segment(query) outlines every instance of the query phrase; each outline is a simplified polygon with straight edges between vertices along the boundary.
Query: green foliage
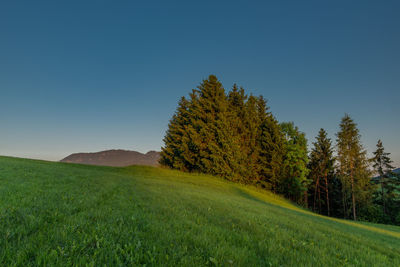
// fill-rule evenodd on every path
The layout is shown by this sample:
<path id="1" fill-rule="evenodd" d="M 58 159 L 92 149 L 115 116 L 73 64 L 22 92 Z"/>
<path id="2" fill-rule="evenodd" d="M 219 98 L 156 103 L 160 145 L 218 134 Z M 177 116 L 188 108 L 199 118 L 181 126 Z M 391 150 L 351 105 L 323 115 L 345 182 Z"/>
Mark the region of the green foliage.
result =
<path id="1" fill-rule="evenodd" d="M 283 134 L 277 121 L 268 110 L 267 104 L 263 97 L 246 96 L 244 88 L 234 85 L 231 91 L 226 94 L 222 85 L 214 75 L 210 75 L 207 79 L 203 81 L 197 89 L 193 90 L 189 100 L 182 98 L 176 112 L 170 122 L 164 141 L 164 146 L 162 150 L 160 163 L 171 168 L 184 171 L 205 173 L 221 176 L 230 180 L 243 183 L 259 184 L 264 187 L 277 189 L 280 179 L 283 158 L 285 151 Z"/>
<path id="2" fill-rule="evenodd" d="M 332 143 L 324 129 L 320 129 L 318 136 L 316 138 L 316 142 L 313 143 L 314 147 L 312 149 L 308 166 L 310 170 L 309 177 L 312 182 L 309 188 L 310 199 L 313 204 L 313 210 L 329 215 L 331 214 L 331 201 L 329 198 L 329 192 L 334 190 L 332 181 L 334 178 L 334 161 Z"/>
<path id="3" fill-rule="evenodd" d="M 232 89 L 228 94 L 229 110 L 230 115 L 229 119 L 233 138 L 239 150 L 236 150 L 234 161 L 240 182 L 249 183 L 256 181 L 258 178 L 258 168 L 257 161 L 259 152 L 257 147 L 256 138 L 258 135 L 258 128 L 259 124 L 256 112 L 256 107 L 252 104 L 254 97 L 252 96 L 248 97 L 241 86 L 240 90 L 235 84 Z"/>
<path id="4" fill-rule="evenodd" d="M 307 187 L 310 182 L 308 178 L 309 171 L 307 167 L 308 160 L 307 149 L 307 141 L 304 133 L 300 132 L 297 126 L 296 126 L 291 122 L 287 123 L 281 123 L 282 130 L 285 135 L 285 154 L 283 162 L 283 172 L 280 190 L 286 196 L 295 201 L 299 202 L 304 201 L 306 205 L 307 197 L 306 193 L 307 191 Z"/>
<path id="5" fill-rule="evenodd" d="M 377 147 L 376 151 L 374 153 L 373 152 L 374 156 L 372 159 L 373 163 L 373 166 L 376 172 L 381 178 L 385 178 L 385 176 L 389 176 L 392 175 L 392 170 L 393 172 L 394 167 L 391 165 L 392 161 L 389 157 L 390 153 L 385 152 L 382 141 L 378 140 L 376 147 Z"/>
<path id="6" fill-rule="evenodd" d="M 382 141 L 378 139 L 377 148 L 374 153 L 374 157 L 372 158 L 373 166 L 378 177 L 372 180 L 377 184 L 378 184 L 374 199 L 375 204 L 381 207 L 381 213 L 376 217 L 380 218 L 379 222 L 398 224 L 400 225 L 400 220 L 396 219 L 400 216 L 400 177 L 393 172 L 394 167 L 391 165 L 392 161 L 390 158 L 390 153 L 385 152 Z"/>
<path id="7" fill-rule="evenodd" d="M 228 106 L 228 102 L 222 85 L 215 76 L 210 75 L 209 79 L 204 81 L 197 89 L 192 91 L 189 101 L 184 98 L 181 99 L 177 110 L 170 122 L 164 141 L 165 145 L 162 149 L 160 164 L 184 171 L 209 173 L 226 177 L 230 179 L 235 179 L 235 161 L 231 159 L 236 155 L 239 148 L 233 137 L 229 120 Z"/>
<path id="8" fill-rule="evenodd" d="M 260 134 L 258 138 L 260 154 L 259 159 L 259 164 L 261 181 L 264 186 L 271 189 L 275 192 L 278 192 L 281 181 L 281 177 L 283 174 L 283 162 L 286 152 L 285 148 L 286 142 L 283 132 L 278 122 L 271 113 L 267 112 L 267 108 L 265 100 L 260 96 L 258 99 L 258 112 L 261 124 L 260 127 Z"/>
<path id="9" fill-rule="evenodd" d="M 342 119 L 340 126 L 340 130 L 337 134 L 337 149 L 338 171 L 342 186 L 342 197 L 344 214 L 347 218 L 350 217 L 350 212 L 352 209 L 352 217 L 355 221 L 357 219 L 356 212 L 358 206 L 364 207 L 370 205 L 372 194 L 372 189 L 370 185 L 370 173 L 368 169 L 368 160 L 366 156 L 366 152 L 363 147 L 360 140 L 361 137 L 356 124 L 347 114 Z"/>
<path id="10" fill-rule="evenodd" d="M 189 102 L 183 96 L 179 103 L 178 109 L 171 120 L 166 134 L 164 138 L 164 142 L 169 145 L 163 147 L 162 150 L 160 162 L 164 165 L 169 167 L 187 171 L 195 169 L 196 163 L 195 165 L 196 159 L 192 157 L 197 153 L 192 153 L 195 149 L 191 142 L 191 132 L 193 131 L 190 123 Z"/>
<path id="11" fill-rule="evenodd" d="M 138 166 L 122 168 L 91 166 L 0 157 L 0 264 L 4 266 L 234 266 L 400 266 L 400 227 L 359 223 L 325 217 L 306 211 L 277 196 L 250 186 L 246 186 L 205 175 L 192 174 L 164 169 Z"/>
<path id="12" fill-rule="evenodd" d="M 198 160 L 196 168 L 201 172 L 226 177 L 229 179 L 234 179 L 236 174 L 234 169 L 233 158 L 238 148 L 233 139 L 231 128 L 229 122 L 228 103 L 223 86 L 214 75 L 210 75 L 208 80 L 204 80 L 200 86 L 193 93 L 190 112 L 191 120 L 191 125 L 194 130 L 191 139 L 196 150 Z"/>

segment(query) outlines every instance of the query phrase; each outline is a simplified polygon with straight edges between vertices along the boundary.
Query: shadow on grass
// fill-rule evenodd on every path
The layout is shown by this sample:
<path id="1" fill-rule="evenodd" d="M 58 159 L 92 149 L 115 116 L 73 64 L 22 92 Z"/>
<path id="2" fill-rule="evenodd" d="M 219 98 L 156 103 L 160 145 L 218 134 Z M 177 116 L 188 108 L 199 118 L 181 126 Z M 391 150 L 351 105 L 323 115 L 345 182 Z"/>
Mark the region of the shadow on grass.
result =
<path id="1" fill-rule="evenodd" d="M 311 212 L 311 211 L 298 207 L 296 207 L 293 203 L 293 207 L 288 206 L 284 206 L 266 201 L 254 195 L 254 193 L 249 190 L 244 189 L 236 187 L 234 191 L 240 196 L 244 198 L 261 204 L 270 207 L 277 209 L 284 209 L 291 214 L 295 216 L 300 216 L 312 220 L 317 220 L 320 222 L 329 223 L 334 222 L 340 225 L 345 225 L 353 227 L 359 230 L 365 230 L 386 235 L 400 239 L 400 233 L 398 232 L 388 230 L 369 225 L 365 223 L 361 224 L 353 221 L 331 217 L 329 217 Z M 256 192 L 260 194 L 262 193 Z"/>

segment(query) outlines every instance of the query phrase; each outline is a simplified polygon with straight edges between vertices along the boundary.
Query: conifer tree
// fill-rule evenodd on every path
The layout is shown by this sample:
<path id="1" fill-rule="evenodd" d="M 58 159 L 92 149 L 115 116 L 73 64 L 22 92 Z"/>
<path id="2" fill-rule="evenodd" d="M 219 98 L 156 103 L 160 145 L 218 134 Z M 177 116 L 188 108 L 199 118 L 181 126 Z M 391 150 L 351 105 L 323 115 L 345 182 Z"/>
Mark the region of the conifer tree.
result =
<path id="1" fill-rule="evenodd" d="M 398 225 L 400 225 L 400 173 L 397 174 L 393 172 L 386 178 L 385 185 L 385 196 L 386 214 L 390 220 L 389 222 Z M 386 221 L 385 217 L 383 223 L 387 223 L 387 219 Z"/>
<path id="2" fill-rule="evenodd" d="M 374 152 L 374 156 L 372 160 L 373 162 L 373 166 L 376 172 L 379 176 L 379 181 L 381 189 L 381 194 L 382 206 L 383 214 L 386 214 L 386 203 L 385 190 L 386 192 L 387 188 L 388 179 L 389 179 L 393 177 L 393 172 L 394 167 L 391 165 L 392 161 L 389 156 L 391 154 L 384 151 L 384 148 L 381 140 L 378 140 L 376 147 L 377 147 L 376 151 Z"/>
<path id="3" fill-rule="evenodd" d="M 258 115 L 260 124 L 259 129 L 260 132 L 258 137 L 259 149 L 259 160 L 260 178 L 263 185 L 275 192 L 277 192 L 279 185 L 283 167 L 283 162 L 286 151 L 285 150 L 285 138 L 278 122 L 270 112 L 268 112 L 268 108 L 266 102 L 262 96 L 257 99 Z"/>
<path id="4" fill-rule="evenodd" d="M 246 105 L 247 96 L 245 93 L 243 88 L 238 88 L 236 84 L 234 84 L 233 88 L 228 94 L 228 102 L 229 120 L 232 131 L 232 136 L 235 145 L 238 149 L 234 155 L 235 167 L 236 172 L 238 172 L 238 176 L 243 177 L 239 180 L 246 183 L 249 182 L 254 177 L 256 173 L 252 164 L 251 149 L 252 151 L 251 135 L 253 130 L 250 125 L 250 121 L 251 119 L 248 115 Z"/>
<path id="5" fill-rule="evenodd" d="M 350 117 L 349 115 L 345 114 L 340 123 L 340 130 L 337 134 L 337 150 L 338 170 L 342 185 L 342 197 L 344 213 L 346 216 L 351 206 L 353 220 L 357 220 L 357 204 L 365 204 L 369 199 L 370 192 L 369 183 L 368 161 L 366 157 L 366 153 L 361 143 L 359 131 L 356 124 Z"/>
<path id="6" fill-rule="evenodd" d="M 236 141 L 233 129 L 229 119 L 228 100 L 222 85 L 215 75 L 210 75 L 208 79 L 204 80 L 194 92 L 197 96 L 192 103 L 191 109 L 192 117 L 191 125 L 196 132 L 191 139 L 198 150 L 199 161 L 198 166 L 200 172 L 222 176 L 232 180 L 236 180 L 240 179 L 237 169 L 240 167 L 235 159 L 240 152 L 240 148 Z"/>
<path id="7" fill-rule="evenodd" d="M 258 113 L 257 106 L 257 98 L 251 94 L 245 104 L 245 118 L 246 116 L 245 125 L 247 140 L 246 140 L 247 154 L 247 168 L 251 170 L 249 174 L 249 183 L 259 183 L 261 179 L 260 174 L 260 170 L 262 167 L 259 163 L 260 152 L 259 139 L 261 129 L 260 128 L 261 122 L 260 117 Z"/>
<path id="8" fill-rule="evenodd" d="M 184 171 L 191 171 L 191 169 L 186 161 L 184 156 L 185 152 L 184 147 L 188 148 L 187 147 L 187 133 L 186 128 L 190 123 L 190 114 L 188 108 L 189 104 L 188 100 L 183 96 L 179 102 L 177 110 L 173 116 L 169 123 L 168 129 L 164 138 L 164 146 L 162 149 L 160 160 L 160 164 L 176 169 Z"/>
<path id="9" fill-rule="evenodd" d="M 322 205 L 321 196 L 321 190 L 325 191 L 323 192 L 325 198 L 326 214 L 330 217 L 330 198 L 329 189 L 331 186 L 330 181 L 333 176 L 334 168 L 334 162 L 332 145 L 331 141 L 327 136 L 327 134 L 325 130 L 321 128 L 317 137 L 316 136 L 317 141 L 313 143 L 314 146 L 311 152 L 310 157 L 309 167 L 310 171 L 309 177 L 313 180 L 313 186 L 311 194 L 313 197 L 313 209 L 316 210 L 317 196 L 318 198 L 318 205 L 320 214 L 322 212 L 321 203 Z"/>

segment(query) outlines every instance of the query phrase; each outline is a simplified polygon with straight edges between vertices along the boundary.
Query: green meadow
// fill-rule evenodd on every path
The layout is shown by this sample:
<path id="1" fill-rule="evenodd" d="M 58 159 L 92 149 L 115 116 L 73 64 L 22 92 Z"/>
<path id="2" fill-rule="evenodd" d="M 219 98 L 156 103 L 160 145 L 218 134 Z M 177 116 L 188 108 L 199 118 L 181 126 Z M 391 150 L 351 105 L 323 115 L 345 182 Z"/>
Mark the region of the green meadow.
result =
<path id="1" fill-rule="evenodd" d="M 178 172 L 159 168 L 136 166 L 120 168 L 92 166 L 0 157 L 0 266 L 7 266 L 233 266 L 400 266 L 400 227 L 348 221 L 317 215 L 301 208 L 280 197 L 253 187 L 235 184 L 216 177 Z"/>

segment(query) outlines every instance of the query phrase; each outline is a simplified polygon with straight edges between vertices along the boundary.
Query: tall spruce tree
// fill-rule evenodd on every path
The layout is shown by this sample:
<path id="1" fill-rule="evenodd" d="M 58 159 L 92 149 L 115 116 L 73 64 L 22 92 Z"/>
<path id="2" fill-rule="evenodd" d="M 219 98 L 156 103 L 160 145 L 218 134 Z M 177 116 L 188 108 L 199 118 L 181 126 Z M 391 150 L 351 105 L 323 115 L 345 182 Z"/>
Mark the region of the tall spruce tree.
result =
<path id="1" fill-rule="evenodd" d="M 304 133 L 300 132 L 297 126 L 296 126 L 291 122 L 287 123 L 281 123 L 282 130 L 285 135 L 285 154 L 283 162 L 283 171 L 280 182 L 280 191 L 291 199 L 307 206 L 307 202 L 308 198 L 307 193 L 307 189 L 309 182 L 308 175 L 309 171 L 307 167 L 308 160 L 307 145 L 307 141 Z"/>
<path id="2" fill-rule="evenodd" d="M 357 220 L 357 203 L 361 206 L 367 203 L 370 198 L 369 177 L 368 162 L 365 151 L 361 143 L 359 131 L 356 124 L 347 113 L 340 122 L 340 130 L 337 134 L 337 150 L 338 170 L 342 185 L 342 197 L 344 213 L 348 217 L 350 208 L 351 208 L 353 220 Z"/>
<path id="3" fill-rule="evenodd" d="M 312 184 L 310 194 L 312 196 L 313 204 L 313 210 L 316 211 L 316 204 L 318 204 L 318 209 L 319 213 L 323 213 L 321 205 L 323 205 L 327 215 L 330 216 L 331 212 L 330 207 L 330 194 L 329 190 L 332 186 L 330 181 L 332 180 L 334 172 L 334 161 L 332 145 L 331 140 L 327 136 L 327 134 L 325 130 L 321 128 L 317 137 L 316 136 L 317 141 L 313 143 L 314 147 L 313 146 L 310 156 L 310 160 L 309 165 L 310 172 L 309 176 L 312 181 Z M 321 189 L 325 197 L 325 201 L 321 201 Z"/>
<path id="4" fill-rule="evenodd" d="M 190 102 L 183 96 L 179 102 L 177 110 L 173 116 L 169 123 L 168 129 L 164 138 L 164 146 L 162 149 L 160 160 L 160 164 L 176 169 L 184 171 L 192 171 L 195 164 L 191 157 L 192 153 L 190 150 L 188 135 L 188 127 L 190 127 L 190 115 L 189 108 Z"/>
<path id="5" fill-rule="evenodd" d="M 238 172 L 238 176 L 241 177 L 240 181 L 246 183 L 256 176 L 256 172 L 252 162 L 252 148 L 253 148 L 251 140 L 253 128 L 251 126 L 251 119 L 248 115 L 246 104 L 247 96 L 245 93 L 243 88 L 238 88 L 236 83 L 228 94 L 228 104 L 229 120 L 232 131 L 232 136 L 236 148 L 239 148 L 234 155 L 234 159 L 236 167 L 234 169 Z"/>
<path id="6" fill-rule="evenodd" d="M 379 176 L 379 180 L 381 192 L 382 210 L 383 214 L 387 214 L 386 209 L 386 202 L 385 191 L 387 191 L 387 184 L 389 179 L 391 179 L 394 175 L 392 171 L 393 171 L 394 167 L 391 165 L 392 161 L 389 156 L 391 154 L 386 152 L 385 151 L 381 140 L 378 140 L 376 147 L 377 147 L 376 151 L 374 153 L 374 157 L 372 158 L 373 164 L 373 166 L 376 172 Z"/>
<path id="7" fill-rule="evenodd" d="M 285 138 L 281 128 L 278 122 L 270 112 L 268 112 L 268 107 L 264 98 L 261 96 L 257 99 L 258 115 L 260 124 L 259 129 L 258 143 L 259 149 L 259 158 L 258 162 L 261 182 L 263 186 L 270 189 L 274 192 L 278 192 L 283 166 L 283 162 L 286 151 L 285 148 Z"/>
<path id="8" fill-rule="evenodd" d="M 384 219 L 382 222 L 386 223 L 389 222 L 398 225 L 400 225 L 400 175 L 398 172 L 397 174 L 392 172 L 387 178 L 385 182 L 385 196 L 386 214 L 389 220 Z"/>
<path id="9" fill-rule="evenodd" d="M 200 172 L 218 175 L 233 180 L 240 180 L 239 172 L 240 166 L 236 160 L 240 152 L 240 148 L 230 121 L 229 106 L 228 100 L 222 85 L 215 75 L 210 75 L 208 79 L 204 80 L 194 92 L 195 96 L 193 99 L 191 106 L 192 119 L 191 124 L 195 132 L 191 139 L 197 150 L 199 160 L 197 165 Z"/>
<path id="10" fill-rule="evenodd" d="M 259 183 L 261 179 L 260 174 L 260 170 L 262 167 L 259 163 L 261 149 L 259 145 L 260 127 L 261 121 L 260 117 L 258 113 L 257 104 L 258 101 L 256 97 L 251 94 L 245 104 L 245 109 L 246 113 L 245 127 L 247 131 L 247 139 L 246 143 L 247 151 L 247 168 L 252 170 L 249 174 L 249 183 Z"/>

